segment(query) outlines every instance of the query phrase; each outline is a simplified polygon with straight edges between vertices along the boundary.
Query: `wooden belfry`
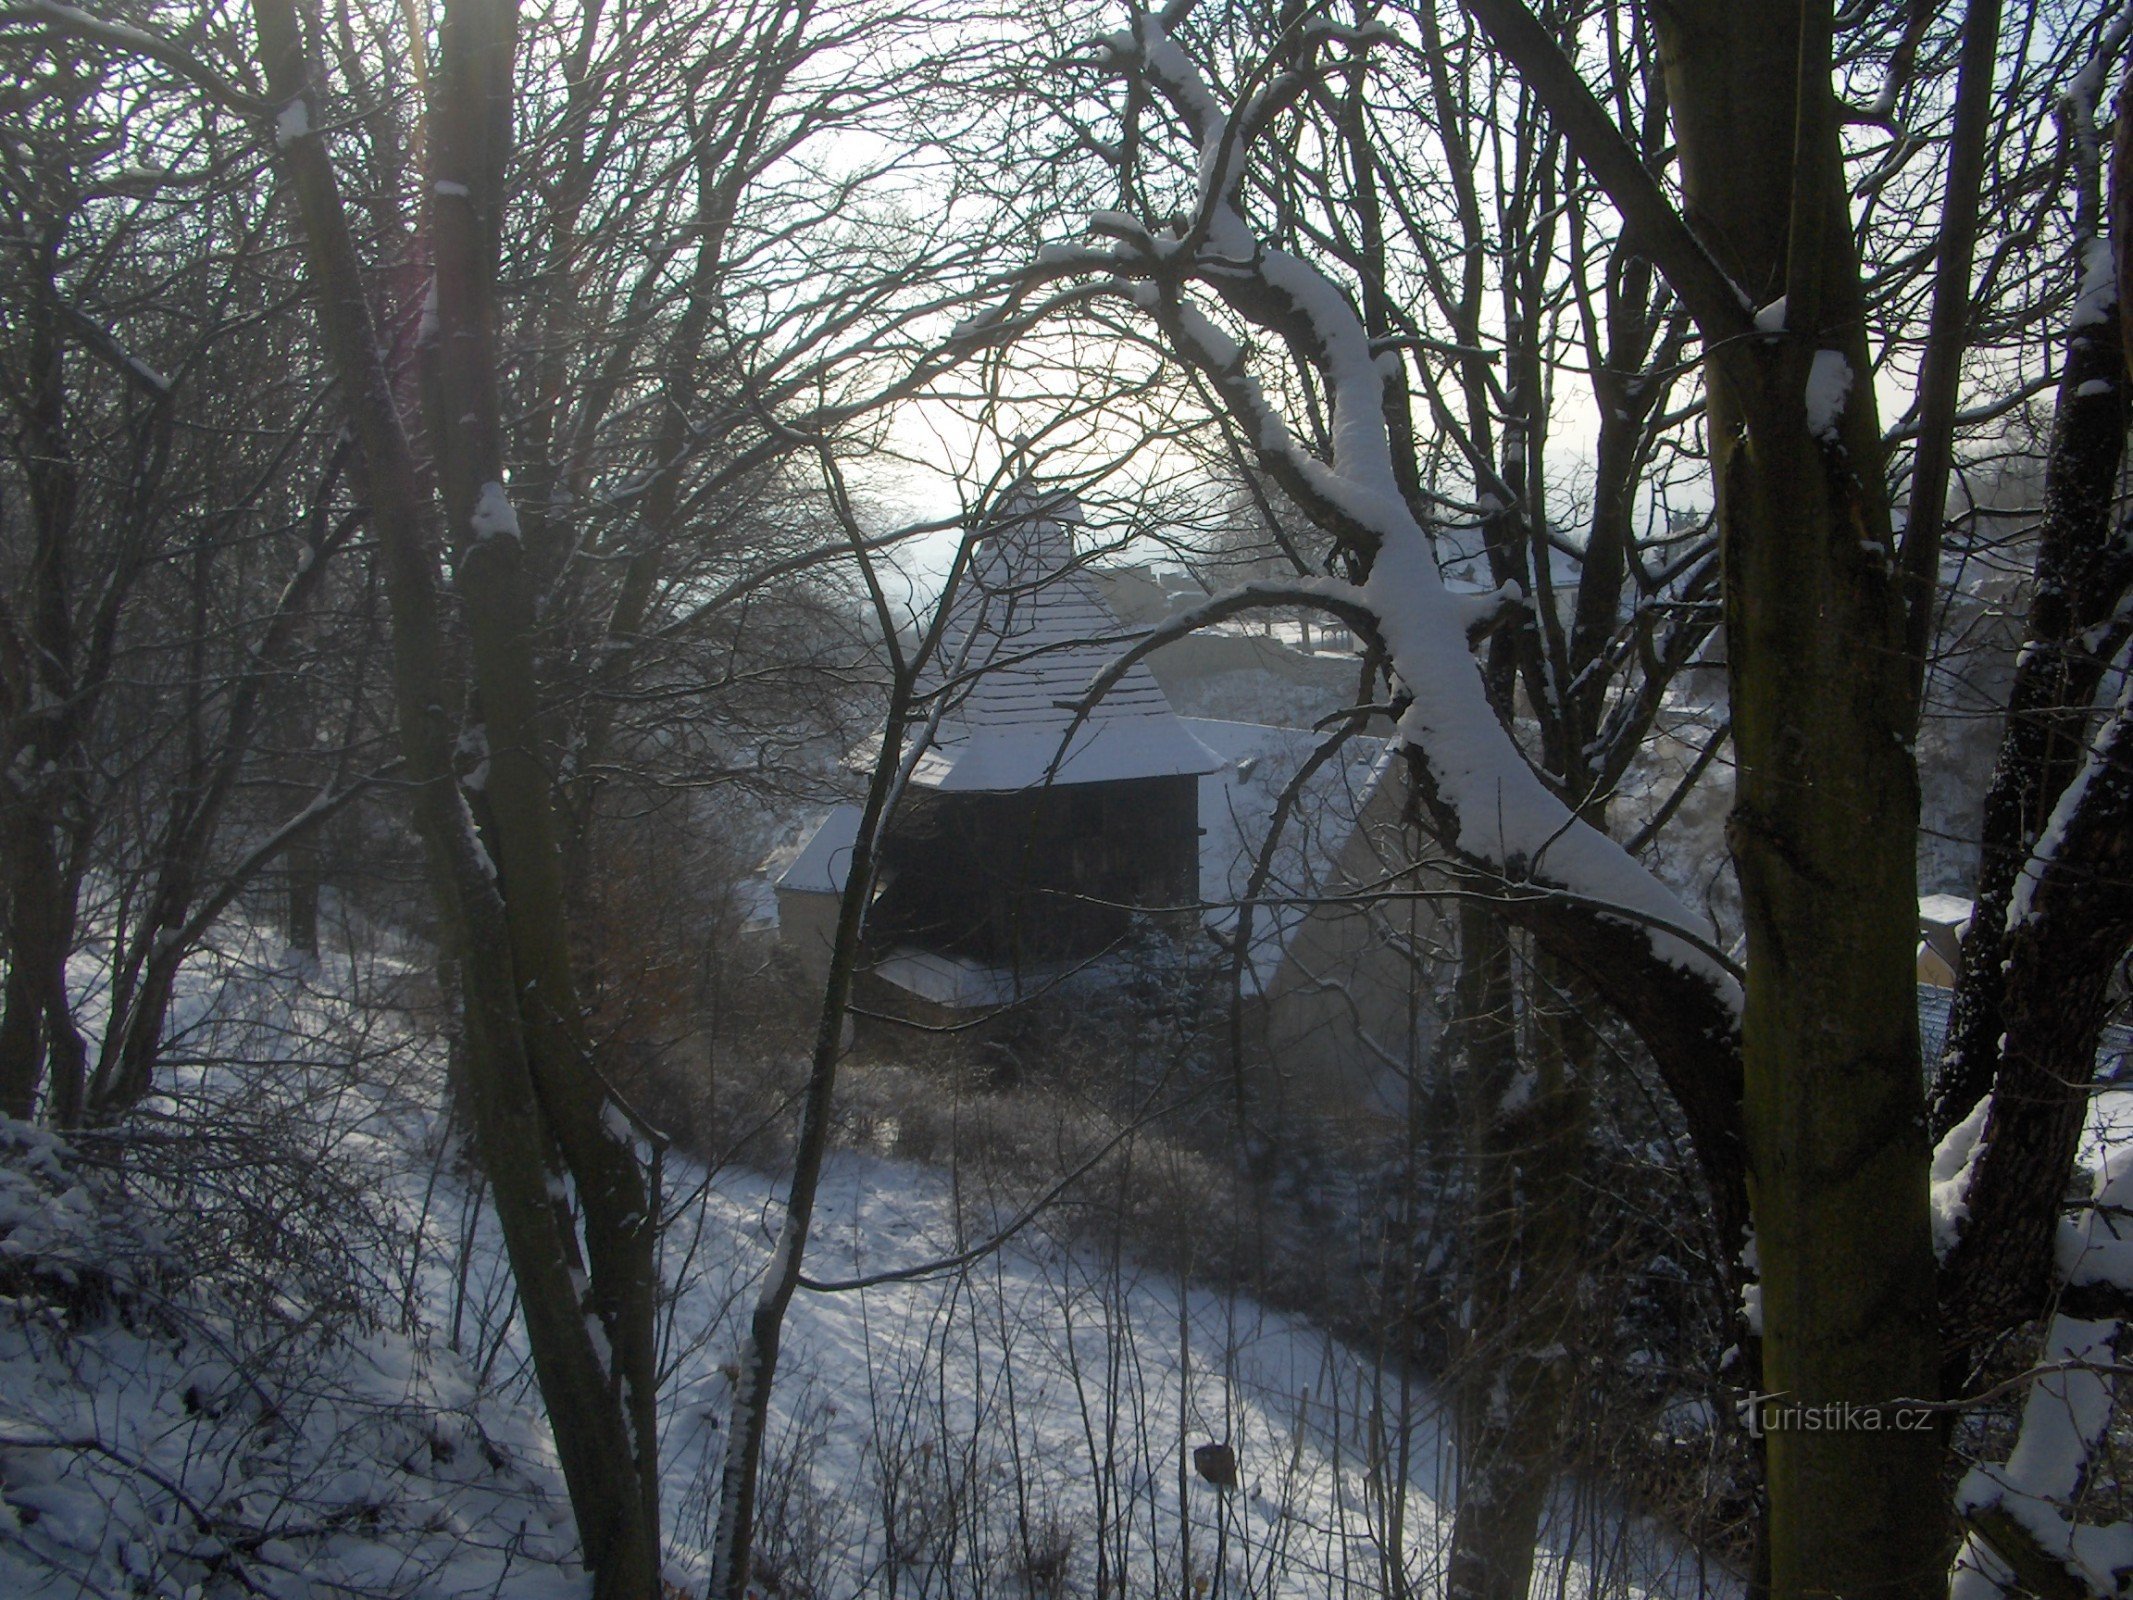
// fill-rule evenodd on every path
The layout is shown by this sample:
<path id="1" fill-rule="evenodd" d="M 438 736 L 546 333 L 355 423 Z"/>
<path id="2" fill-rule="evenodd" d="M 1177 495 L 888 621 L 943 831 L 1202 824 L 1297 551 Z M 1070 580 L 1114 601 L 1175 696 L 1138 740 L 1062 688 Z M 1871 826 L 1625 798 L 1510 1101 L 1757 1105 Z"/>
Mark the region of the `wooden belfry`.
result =
<path id="1" fill-rule="evenodd" d="M 977 540 L 966 580 L 954 598 L 929 688 L 946 699 L 939 724 L 883 846 L 883 887 L 869 921 L 874 949 L 909 948 L 1016 973 L 1092 958 L 1121 941 L 1136 914 L 1168 912 L 1190 927 L 1199 894 L 1199 779 L 1223 762 L 1185 728 L 1147 668 L 1136 665 L 1077 728 L 1071 706 L 1125 643 L 1125 632 L 1091 580 L 1074 565 L 1073 531 L 1082 514 L 1072 495 L 1042 493 L 1025 484 L 1012 492 Z"/>

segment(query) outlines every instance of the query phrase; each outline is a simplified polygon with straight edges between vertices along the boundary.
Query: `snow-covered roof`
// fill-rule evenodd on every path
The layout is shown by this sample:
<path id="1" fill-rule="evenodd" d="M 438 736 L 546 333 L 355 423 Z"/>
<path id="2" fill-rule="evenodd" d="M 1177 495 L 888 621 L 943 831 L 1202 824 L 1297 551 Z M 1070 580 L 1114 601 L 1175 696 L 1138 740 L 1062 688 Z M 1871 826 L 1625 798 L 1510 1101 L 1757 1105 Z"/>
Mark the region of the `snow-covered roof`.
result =
<path id="1" fill-rule="evenodd" d="M 856 804 L 837 805 L 823 817 L 794 857 L 774 876 L 774 888 L 784 891 L 841 894 L 863 810 Z"/>
<path id="2" fill-rule="evenodd" d="M 1324 738 L 1317 731 L 1187 717 L 1185 724 L 1195 737 L 1222 757 L 1223 765 L 1200 780 L 1201 898 L 1210 907 L 1204 922 L 1219 934 L 1233 929 L 1281 795 Z M 1294 933 L 1308 919 L 1314 898 L 1359 887 L 1340 882 L 1335 866 L 1389 767 L 1391 750 L 1386 740 L 1356 735 L 1312 775 L 1286 823 L 1254 911 L 1247 989 L 1255 993 L 1272 979 Z"/>
<path id="3" fill-rule="evenodd" d="M 1081 516 L 1070 496 L 1039 498 L 1019 489 L 975 547 L 968 574 L 953 601 L 931 675 L 922 687 L 948 699 L 936 736 L 913 770 L 913 782 L 941 791 L 1013 791 L 1048 782 L 1072 784 L 1209 773 L 1221 763 L 1184 728 L 1146 665 L 1132 667 L 1075 731 L 1063 758 L 1060 745 L 1074 722 L 1073 705 L 1097 676 L 1132 640 L 1089 576 L 1075 567 L 1071 527 Z"/>
<path id="4" fill-rule="evenodd" d="M 871 970 L 876 977 L 922 999 L 952 1009 L 974 1009 L 1004 1006 L 1058 979 L 1065 969 L 1025 970 L 1019 974 L 969 958 L 901 945 L 876 961 Z"/>
<path id="5" fill-rule="evenodd" d="M 740 911 L 742 932 L 746 934 L 774 933 L 779 924 L 774 886 L 765 876 L 751 875 L 736 884 L 736 907 Z"/>
<path id="6" fill-rule="evenodd" d="M 1974 908 L 1970 900 L 1950 894 L 1929 894 L 1919 898 L 1919 937 L 1916 968 L 1918 977 L 1931 983 L 1952 986 L 1957 982 L 1963 965 L 1961 948 Z"/>

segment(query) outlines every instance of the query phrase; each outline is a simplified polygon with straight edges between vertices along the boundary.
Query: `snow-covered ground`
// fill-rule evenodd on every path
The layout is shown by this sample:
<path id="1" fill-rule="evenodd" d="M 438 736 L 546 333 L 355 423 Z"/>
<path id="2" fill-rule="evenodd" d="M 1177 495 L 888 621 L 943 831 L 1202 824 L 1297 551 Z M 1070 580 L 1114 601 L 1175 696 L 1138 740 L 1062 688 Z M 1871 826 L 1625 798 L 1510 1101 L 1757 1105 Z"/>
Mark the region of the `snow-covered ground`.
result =
<path id="1" fill-rule="evenodd" d="M 176 1078 L 117 1147 L 100 1139 L 71 1147 L 28 1125 L 0 1120 L 0 1593 L 11 1595 L 578 1595 L 584 1586 L 568 1564 L 575 1540 L 548 1439 L 537 1415 L 447 1347 L 432 1300 L 392 1315 L 441 1185 L 422 1182 L 437 1149 L 434 1054 L 403 1012 L 350 1005 L 349 996 L 408 978 L 402 964 L 377 959 L 322 977 L 305 963 L 261 963 L 254 939 L 191 972 L 174 1011 Z"/>
<path id="2" fill-rule="evenodd" d="M 315 970 L 239 959 L 192 981 L 168 1137 L 212 1106 L 211 1133 L 157 1162 L 154 1121 L 125 1165 L 18 1124 L 0 1124 L 0 1594 L 560 1596 L 583 1593 L 561 1482 L 532 1391 L 493 1226 L 443 1128 L 437 1047 L 406 1013 L 349 1002 L 421 983 L 419 971 L 382 959 Z M 1036 1225 L 967 1269 L 796 1300 L 777 1389 L 761 1551 L 782 1595 L 1047 1595 L 1209 1592 L 1235 1596 L 1382 1594 L 1393 1560 L 1421 1593 L 1442 1574 L 1451 1462 L 1432 1395 L 1298 1317 L 1137 1264 L 1082 1221 L 1073 1243 Z M 687 1591 L 704 1579 L 735 1334 L 770 1246 L 782 1184 L 775 1176 L 670 1158 L 664 1462 L 671 1579 Z M 831 1163 L 808 1271 L 823 1280 L 918 1266 L 986 1239 L 1012 1201 L 987 1201 L 978 1177 L 849 1153 Z M 1662 1533 L 1584 1487 L 1558 1497 L 1535 1592 L 1691 1594 L 1731 1586 Z M 1236 1487 L 1221 1489 L 1193 1470 L 1193 1450 L 1211 1443 L 1234 1451 Z M 305 1204 L 286 1183 L 322 1185 L 326 1221 L 300 1222 Z M 337 1287 L 320 1265 L 346 1258 L 365 1282 Z"/>
<path id="3" fill-rule="evenodd" d="M 968 1272 L 795 1301 L 779 1406 L 783 1469 L 821 1542 L 807 1578 L 817 1593 L 888 1593 L 892 1545 L 904 1547 L 896 1592 L 1017 1593 L 1046 1554 L 1065 1551 L 1073 1580 L 1061 1592 L 1094 1592 L 1099 1562 L 1132 1593 L 1183 1593 L 1184 1568 L 1211 1581 L 1219 1560 L 1227 1595 L 1376 1594 L 1397 1521 L 1409 1583 L 1426 1593 L 1441 1574 L 1451 1464 L 1432 1395 L 1411 1389 L 1402 1422 L 1399 1374 L 1299 1318 L 1090 1249 L 1024 1235 Z M 818 1279 L 846 1279 L 925 1263 L 986 1238 L 996 1219 L 937 1170 L 848 1155 L 831 1166 L 808 1270 Z M 1697 1592 L 1695 1560 L 1652 1529 L 1566 1494 L 1542 1578 L 1547 1590 Z M 678 1386 L 667 1441 L 674 1542 L 693 1553 L 707 1545 L 705 1481 L 718 1456 L 726 1390 L 708 1362 Z M 708 1229 L 741 1241 L 745 1255 L 684 1289 L 684 1317 L 718 1318 L 767 1255 L 778 1187 L 759 1174 L 727 1173 L 707 1195 Z M 1237 1462 L 1234 1492 L 1206 1483 L 1191 1465 L 1196 1446 L 1228 1443 Z"/>

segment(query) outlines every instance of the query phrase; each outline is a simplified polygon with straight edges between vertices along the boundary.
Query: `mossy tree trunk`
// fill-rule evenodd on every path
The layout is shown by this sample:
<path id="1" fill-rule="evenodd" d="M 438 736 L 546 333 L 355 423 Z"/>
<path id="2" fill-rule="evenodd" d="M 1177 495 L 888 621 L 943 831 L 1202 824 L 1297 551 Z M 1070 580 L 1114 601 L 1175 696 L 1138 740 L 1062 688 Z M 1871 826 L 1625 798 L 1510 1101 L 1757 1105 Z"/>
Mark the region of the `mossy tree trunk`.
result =
<path id="1" fill-rule="evenodd" d="M 1783 1406 L 1864 1406 L 1880 1425 L 1773 1431 L 1766 1441 L 1772 1593 L 1779 1596 L 1936 1594 L 1951 1540 L 1935 1431 L 1905 1428 L 1889 1403 L 1936 1396 L 1938 1340 L 1915 988 L 1917 779 L 1910 741 L 1916 717 L 1883 456 L 1830 74 L 1830 9 L 1695 4 L 1663 10 L 1658 21 L 1691 225 L 1755 302 L 1786 301 L 1774 330 L 1721 342 L 1707 326 L 1708 420 L 1721 526 L 1737 802 L 1727 830 L 1742 889 L 1748 956 L 1743 1028 L 1746 1126 L 1764 1338 L 1762 1388 Z"/>

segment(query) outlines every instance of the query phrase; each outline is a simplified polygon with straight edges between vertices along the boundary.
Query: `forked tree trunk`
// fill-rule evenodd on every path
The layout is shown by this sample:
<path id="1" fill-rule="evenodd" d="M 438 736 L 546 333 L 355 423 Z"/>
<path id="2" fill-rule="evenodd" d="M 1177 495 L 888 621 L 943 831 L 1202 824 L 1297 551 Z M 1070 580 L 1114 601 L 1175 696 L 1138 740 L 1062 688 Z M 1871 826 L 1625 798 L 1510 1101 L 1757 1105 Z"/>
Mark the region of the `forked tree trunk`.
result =
<path id="1" fill-rule="evenodd" d="M 1937 1429 L 1896 1427 L 1888 1401 L 1934 1395 L 1930 1351 L 1944 1330 L 1962 1341 L 2029 1313 L 2079 1130 L 2105 976 L 2133 928 L 2122 872 L 2133 794 L 2101 760 L 2075 804 L 2076 722 L 2102 665 L 2076 618 L 2108 616 L 2127 579 L 2106 519 L 2126 410 L 2106 306 L 2087 305 L 2058 419 L 2035 632 L 1987 817 L 1987 864 L 1937 1121 L 1954 1122 L 1990 1087 L 1996 1096 L 1963 1238 L 1942 1279 L 1946 1327 L 1936 1327 L 1922 1210 L 1926 1189 L 1911 978 L 1910 850 L 1917 805 L 1908 756 L 1939 516 L 1930 482 L 1900 563 L 1914 603 L 1892 605 L 1887 507 L 1830 85 L 1831 9 L 1736 6 L 1701 0 L 1655 9 L 1690 212 L 1685 222 L 1631 159 L 1568 63 L 1515 0 L 1466 0 L 1546 99 L 1695 314 L 1707 342 L 1708 418 L 1726 551 L 1726 610 L 1741 783 L 1732 839 L 1743 882 L 1751 971 L 1744 1022 L 1750 1155 L 1767 1335 L 1765 1385 L 1793 1406 L 1846 1401 L 1877 1408 L 1878 1431 L 1783 1432 L 1769 1442 L 1770 1549 L 1777 1593 L 1928 1593 L 1953 1542 L 1936 1484 Z M 1995 6 L 1976 0 L 1969 13 L 1951 190 L 1960 186 L 1989 74 Z M 1923 406 L 1930 428 L 1953 418 L 1952 347 L 1969 286 L 1951 259 L 1936 290 L 1936 378 Z M 1803 428 L 1812 372 L 1840 355 L 1855 378 L 1847 406 Z M 2123 266 L 2133 131 L 2121 117 L 2111 207 Z M 2036 885 L 2018 931 L 2003 922 L 2018 872 Z M 1786 295 L 1785 314 L 1747 322 L 1735 283 L 1756 303 Z M 1960 255 L 1966 235 L 1951 221 L 1941 247 Z M 2045 831 L 2044 814 L 2063 792 L 2060 822 Z M 2101 748 L 2118 749 L 2123 707 Z"/>
<path id="2" fill-rule="evenodd" d="M 447 6 L 432 132 L 439 146 L 432 186 L 439 286 L 440 478 L 490 749 L 488 842 L 477 835 L 454 770 L 437 562 L 427 496 L 383 358 L 345 208 L 319 130 L 323 123 L 293 0 L 254 0 L 261 49 L 323 338 L 356 438 L 391 611 L 395 708 L 417 822 L 427 847 L 446 956 L 461 974 L 465 1004 L 464 1080 L 477 1142 L 517 1283 L 537 1375 L 598 1600 L 649 1600 L 660 1584 L 652 1248 L 657 1210 L 615 1106 L 589 1068 L 568 961 L 549 784 L 534 730 L 533 620 L 520 549 L 503 492 L 494 345 L 495 233 L 510 126 L 514 22 L 508 5 L 477 1 Z"/>
<path id="3" fill-rule="evenodd" d="M 532 648 L 539 627 L 525 549 L 503 488 L 503 422 L 496 346 L 497 288 L 506 166 L 512 138 L 515 9 L 509 0 L 461 0 L 446 7 L 431 116 L 431 232 L 438 317 L 427 374 L 441 495 L 458 560 L 453 579 L 465 609 L 476 698 L 490 756 L 484 797 L 502 884 L 516 1000 L 529 1062 L 549 1133 L 573 1179 L 591 1284 L 578 1316 L 595 1315 L 606 1332 L 608 1404 L 619 1411 L 631 1462 L 632 1558 L 658 1564 L 656 1277 L 653 1257 L 657 1207 L 618 1109 L 593 1070 L 571 964 L 559 834 L 550 773 L 541 753 L 541 678 Z"/>

